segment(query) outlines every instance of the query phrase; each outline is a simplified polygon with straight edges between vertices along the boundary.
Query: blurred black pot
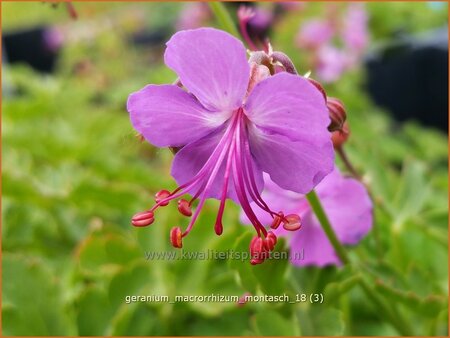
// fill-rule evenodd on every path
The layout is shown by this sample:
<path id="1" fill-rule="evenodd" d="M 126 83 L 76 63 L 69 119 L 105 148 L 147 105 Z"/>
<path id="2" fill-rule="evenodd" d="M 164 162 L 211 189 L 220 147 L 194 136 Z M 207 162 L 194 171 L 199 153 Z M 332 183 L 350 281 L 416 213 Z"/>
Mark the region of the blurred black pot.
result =
<path id="1" fill-rule="evenodd" d="M 404 36 L 396 39 L 388 45 L 381 48 L 366 59 L 366 66 L 368 73 L 367 86 L 370 94 L 376 103 L 390 111 L 398 121 L 413 119 L 419 121 L 425 125 L 436 127 L 448 132 L 448 29 L 446 27 L 418 37 Z"/>

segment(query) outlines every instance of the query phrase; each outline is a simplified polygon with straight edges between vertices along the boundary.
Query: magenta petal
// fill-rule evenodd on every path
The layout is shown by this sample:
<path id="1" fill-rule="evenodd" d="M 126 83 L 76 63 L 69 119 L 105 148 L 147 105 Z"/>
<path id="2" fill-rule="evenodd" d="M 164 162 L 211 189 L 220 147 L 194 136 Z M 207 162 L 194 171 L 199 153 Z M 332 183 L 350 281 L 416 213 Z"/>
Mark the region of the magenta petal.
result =
<path id="1" fill-rule="evenodd" d="M 172 166 L 171 173 L 179 185 L 181 185 L 192 180 L 195 176 L 205 164 L 211 156 L 214 150 L 219 143 L 224 131 L 222 127 L 199 140 L 189 144 L 182 148 L 175 156 Z M 210 190 L 205 196 L 220 199 L 222 194 L 226 164 L 226 158 L 220 166 L 219 170 Z M 258 189 L 261 191 L 264 185 L 262 175 L 262 171 L 254 164 L 253 171 Z M 238 200 L 234 186 L 232 174 L 230 177 L 227 192 L 227 197 L 237 202 Z M 208 174 L 204 179 L 201 180 L 200 185 L 196 185 L 193 189 L 189 189 L 190 195 L 194 195 L 201 184 L 210 178 Z"/>
<path id="2" fill-rule="evenodd" d="M 305 194 L 312 190 L 326 175 L 332 171 L 334 165 L 333 161 L 334 153 L 330 138 L 317 138 L 313 140 L 294 141 L 283 135 L 275 134 L 269 134 L 261 131 L 253 130 L 250 140 L 251 150 L 262 170 L 270 175 L 271 180 L 282 188 L 296 192 Z"/>
<path id="3" fill-rule="evenodd" d="M 173 146 L 181 146 L 198 139 L 212 131 L 216 127 L 222 123 L 226 117 L 222 118 L 222 115 L 208 111 L 191 95 L 174 85 L 149 85 L 130 95 L 128 99 L 127 106 L 133 127 L 146 138 L 149 142 L 158 147 Z"/>
<path id="4" fill-rule="evenodd" d="M 258 83 L 250 94 L 244 107 L 246 115 L 258 128 L 271 132 L 284 135 L 293 140 L 304 141 L 322 144 L 328 141 L 331 146 L 330 135 L 327 129 L 330 122 L 328 111 L 325 101 L 322 94 L 319 90 L 303 77 L 283 72 L 277 74 Z"/>
<path id="5" fill-rule="evenodd" d="M 219 111 L 231 111 L 241 106 L 248 85 L 250 70 L 246 57 L 246 51 L 244 45 L 237 39 L 228 33 L 212 28 L 200 28 L 200 29 L 181 31 L 175 34 L 168 43 L 164 58 L 166 65 L 176 72 L 184 86 L 201 101 L 203 105 L 209 109 Z"/>
<path id="6" fill-rule="evenodd" d="M 290 250 L 290 257 L 292 265 L 303 266 L 312 265 L 322 267 L 328 265 L 340 265 L 341 263 L 332 246 L 322 229 L 315 224 L 312 213 L 309 213 L 302 218 L 303 224 L 301 229 L 294 233 L 290 242 L 291 249 Z"/>
<path id="7" fill-rule="evenodd" d="M 344 244 L 356 244 L 369 232 L 372 227 L 373 220 L 372 211 L 372 202 L 364 185 L 355 179 L 345 177 L 337 170 L 335 170 L 324 179 L 318 187 L 317 191 L 328 217 L 339 240 Z"/>

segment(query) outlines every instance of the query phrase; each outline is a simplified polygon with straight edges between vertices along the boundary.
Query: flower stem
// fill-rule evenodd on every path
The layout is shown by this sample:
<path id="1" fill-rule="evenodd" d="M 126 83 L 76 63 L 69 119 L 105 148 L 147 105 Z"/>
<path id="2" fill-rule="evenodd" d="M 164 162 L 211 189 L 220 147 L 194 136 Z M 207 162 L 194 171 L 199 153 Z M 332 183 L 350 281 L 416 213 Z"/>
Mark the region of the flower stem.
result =
<path id="1" fill-rule="evenodd" d="M 213 1 L 215 2 L 208 2 L 208 5 L 218 21 L 222 29 L 235 36 L 235 37 L 239 37 L 239 33 L 234 23 L 234 22 L 225 6 L 222 2 L 217 2 Z"/>
<path id="2" fill-rule="evenodd" d="M 342 146 L 340 146 L 336 148 L 336 151 L 342 160 L 344 164 L 349 171 L 355 179 L 361 180 L 361 177 L 350 161 L 347 155 Z"/>
<path id="3" fill-rule="evenodd" d="M 306 196 L 311 207 L 319 221 L 327 237 L 330 241 L 333 247 L 343 264 L 349 264 L 349 259 L 346 251 L 338 239 L 330 223 L 326 214 L 316 193 L 314 190 L 313 190 L 306 195 Z"/>
<path id="4" fill-rule="evenodd" d="M 378 309 L 381 315 L 386 317 L 397 330 L 401 334 L 407 336 L 412 336 L 412 330 L 395 309 L 387 304 L 370 286 L 363 278 L 358 279 L 358 280 L 361 287 L 367 296 Z M 306 195 L 306 196 L 310 205 L 321 225 L 326 235 L 343 264 L 348 264 L 350 261 L 346 250 L 338 239 L 331 225 L 318 197 L 316 192 L 313 190 Z"/>

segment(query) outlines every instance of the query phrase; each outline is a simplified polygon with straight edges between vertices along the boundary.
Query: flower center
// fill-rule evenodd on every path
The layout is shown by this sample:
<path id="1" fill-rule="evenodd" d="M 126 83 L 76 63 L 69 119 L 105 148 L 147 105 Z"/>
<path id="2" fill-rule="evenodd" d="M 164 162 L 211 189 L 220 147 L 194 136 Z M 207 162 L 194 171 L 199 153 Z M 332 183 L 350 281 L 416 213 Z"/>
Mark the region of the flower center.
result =
<path id="1" fill-rule="evenodd" d="M 192 217 L 185 231 L 181 231 L 180 227 L 174 227 L 171 232 L 171 242 L 174 247 L 182 248 L 182 238 L 188 235 L 192 229 L 201 211 L 221 167 L 225 164 L 225 169 L 221 192 L 220 204 L 215 222 L 214 229 L 217 235 L 221 235 L 223 231 L 222 217 L 224 213 L 230 179 L 232 179 L 238 200 L 243 210 L 255 229 L 257 234 L 250 244 L 250 250 L 252 257 L 251 264 L 260 264 L 266 259 L 269 252 L 273 250 L 276 243 L 276 237 L 274 233 L 266 230 L 255 214 L 250 203 L 254 201 L 257 206 L 269 214 L 273 219 L 271 226 L 274 230 L 282 223 L 285 230 L 296 230 L 300 228 L 300 217 L 296 215 L 285 216 L 281 211 L 277 213 L 271 210 L 259 193 L 253 169 L 253 158 L 250 150 L 247 127 L 248 120 L 244 113 L 243 108 L 239 108 L 232 115 L 223 135 L 208 160 L 193 178 L 173 191 L 161 190 L 155 196 L 156 204 L 149 210 L 136 214 L 132 220 L 132 225 L 141 227 L 151 225 L 154 220 L 154 212 L 160 207 L 168 205 L 171 200 L 178 199 L 178 211 L 186 217 Z M 189 201 L 179 198 L 192 191 L 196 192 Z M 194 212 L 192 212 L 192 205 L 198 198 L 199 202 Z"/>

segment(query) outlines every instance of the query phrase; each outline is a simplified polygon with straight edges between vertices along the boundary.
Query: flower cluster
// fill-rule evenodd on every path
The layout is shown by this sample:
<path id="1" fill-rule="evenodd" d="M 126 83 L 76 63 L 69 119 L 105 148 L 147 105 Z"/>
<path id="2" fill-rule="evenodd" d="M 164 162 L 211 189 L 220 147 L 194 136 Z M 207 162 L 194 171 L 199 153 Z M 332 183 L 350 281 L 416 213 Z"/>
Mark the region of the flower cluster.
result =
<path id="1" fill-rule="evenodd" d="M 137 227 L 149 226 L 154 222 L 156 210 L 177 199 L 178 211 L 190 219 L 185 231 L 181 226 L 173 226 L 169 236 L 173 247 L 182 248 L 184 239 L 193 228 L 207 199 L 214 198 L 220 201 L 214 228 L 217 236 L 223 233 L 222 219 L 228 198 L 241 205 L 244 220 L 253 225 L 256 234 L 249 244 L 252 264 L 259 264 L 265 261 L 277 244 L 277 237 L 291 234 L 291 251 L 307 250 L 306 260 L 292 262 L 297 265 L 316 265 L 339 264 L 339 260 L 304 196 L 315 187 L 340 241 L 345 244 L 356 244 L 372 227 L 372 205 L 364 186 L 356 180 L 343 177 L 334 166 L 334 148 L 342 155 L 342 145 L 348 137 L 345 108 L 340 100 L 328 96 L 319 82 L 298 75 L 295 66 L 286 54 L 274 50 L 267 42 L 264 49 L 251 52 L 248 61 L 244 46 L 239 40 L 225 32 L 210 28 L 179 31 L 168 42 L 164 57 L 166 65 L 180 76 L 172 85 L 148 85 L 129 96 L 127 106 L 133 126 L 141 136 L 155 146 L 176 149 L 171 173 L 179 185 L 173 192 L 163 189 L 155 194 L 155 203 L 151 208 L 135 215 L 131 223 Z"/>
<path id="2" fill-rule="evenodd" d="M 298 214 L 279 211 L 270 206 L 261 194 L 264 186 L 263 171 L 281 188 L 302 194 L 311 191 L 334 168 L 334 154 L 329 127 L 330 123 L 329 110 L 323 92 L 310 80 L 295 74 L 292 63 L 283 53 L 271 51 L 251 57 L 248 63 L 245 47 L 239 40 L 225 32 L 210 28 L 202 28 L 177 32 L 168 42 L 164 57 L 166 65 L 177 73 L 179 79 L 175 85 L 148 85 L 129 96 L 127 106 L 133 126 L 148 142 L 159 147 L 177 147 L 177 151 L 172 166 L 171 173 L 179 185 L 174 191 L 160 190 L 155 197 L 155 204 L 149 209 L 134 216 L 131 223 L 138 227 L 151 225 L 155 220 L 155 212 L 173 200 L 177 200 L 179 213 L 191 218 L 184 232 L 179 225 L 173 227 L 169 237 L 174 247 L 182 247 L 182 239 L 192 230 L 206 200 L 213 197 L 221 201 L 214 226 L 216 234 L 220 235 L 223 230 L 222 218 L 227 198 L 237 202 L 256 231 L 255 237 L 250 244 L 253 264 L 261 263 L 277 243 L 276 234 L 265 227 L 260 219 L 261 212 L 269 217 L 273 228 L 282 224 L 285 230 L 294 231 L 299 229 L 301 221 Z M 187 193 L 193 196 L 188 200 L 183 198 Z"/>
<path id="3" fill-rule="evenodd" d="M 343 13 L 335 4 L 329 4 L 328 8 L 328 12 L 325 19 L 314 19 L 306 21 L 302 24 L 296 39 L 297 46 L 303 50 L 308 49 L 312 52 L 313 59 L 312 63 L 319 79 L 325 82 L 333 82 L 339 79 L 342 73 L 353 67 L 358 63 L 361 56 L 368 43 L 367 19 L 367 15 L 362 3 L 350 3 Z M 339 42 L 340 47 L 336 42 Z"/>

